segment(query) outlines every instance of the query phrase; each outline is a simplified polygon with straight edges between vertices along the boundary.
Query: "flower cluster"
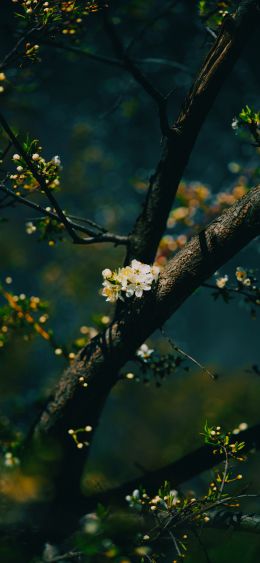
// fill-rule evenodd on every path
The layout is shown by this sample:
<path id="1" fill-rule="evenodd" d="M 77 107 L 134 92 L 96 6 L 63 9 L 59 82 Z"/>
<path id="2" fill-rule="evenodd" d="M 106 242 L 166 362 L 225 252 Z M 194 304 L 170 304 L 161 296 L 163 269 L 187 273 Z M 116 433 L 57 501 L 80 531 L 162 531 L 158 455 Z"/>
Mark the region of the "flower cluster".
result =
<path id="1" fill-rule="evenodd" d="M 124 378 L 131 380 L 140 381 L 141 376 L 144 383 L 148 384 L 150 381 L 154 381 L 157 387 L 161 387 L 163 379 L 172 374 L 179 368 L 184 361 L 182 357 L 177 354 L 170 353 L 168 354 L 160 354 L 153 349 L 150 349 L 145 343 L 136 351 L 136 359 L 138 362 L 140 368 L 137 376 L 131 372 L 126 374 Z M 189 368 L 183 368 L 187 370 Z"/>
<path id="2" fill-rule="evenodd" d="M 198 5 L 199 9 L 199 16 L 207 22 L 207 26 L 215 28 L 219 27 L 222 23 L 224 18 L 233 11 L 236 6 L 235 2 L 231 0 L 200 0 Z"/>
<path id="3" fill-rule="evenodd" d="M 150 545 L 151 550 L 155 548 L 157 539 L 168 534 L 168 539 L 174 542 L 176 553 L 174 562 L 179 563 L 185 556 L 188 546 L 189 535 L 188 530 L 191 526 L 200 527 L 211 522 L 211 510 L 215 511 L 225 503 L 225 508 L 239 507 L 240 494 L 236 489 L 232 493 L 232 487 L 243 478 L 242 474 L 233 470 L 232 463 L 245 461 L 245 457 L 241 453 L 245 444 L 234 440 L 231 432 L 226 432 L 219 426 L 210 426 L 206 423 L 203 432 L 205 443 L 213 447 L 213 453 L 221 456 L 224 461 L 224 467 L 216 469 L 214 478 L 209 484 L 207 493 L 201 497 L 196 497 L 193 491 L 189 491 L 184 495 L 171 488 L 169 483 L 165 482 L 155 495 L 151 496 L 142 488 L 136 489 L 125 498 L 130 508 L 143 515 L 148 515 L 152 520 L 150 528 L 140 538 L 141 544 Z M 240 427 L 245 429 L 245 423 L 241 423 Z M 152 556 L 159 555 L 153 552 Z M 144 520 L 149 522 L 149 517 Z"/>
<path id="4" fill-rule="evenodd" d="M 178 207 L 175 207 L 171 212 L 167 224 L 168 228 L 172 228 L 176 226 L 176 224 L 181 224 L 190 227 L 194 224 L 196 212 L 202 210 L 206 211 L 208 202 L 211 195 L 209 188 L 199 182 L 195 182 L 188 184 L 182 182 L 179 188 L 177 196 Z"/>
<path id="5" fill-rule="evenodd" d="M 236 269 L 236 278 L 239 283 L 247 287 L 249 287 L 253 285 L 256 280 L 255 280 L 254 276 L 254 272 L 250 271 L 247 270 L 239 266 Z"/>
<path id="6" fill-rule="evenodd" d="M 216 299 L 221 296 L 227 304 L 232 298 L 236 294 L 241 296 L 245 305 L 250 308 L 251 315 L 254 319 L 256 315 L 256 309 L 260 304 L 260 289 L 257 282 L 255 271 L 251 269 L 246 269 L 239 266 L 236 269 L 235 274 L 236 284 L 228 284 L 229 279 L 229 275 L 220 276 L 216 272 L 216 291 L 212 294 L 215 300 Z"/>
<path id="7" fill-rule="evenodd" d="M 46 216 L 39 219 L 37 218 L 32 221 L 26 222 L 25 226 L 26 234 L 31 235 L 37 233 L 39 241 L 48 241 L 49 246 L 54 246 L 57 241 L 62 241 L 64 237 L 64 233 L 65 229 L 64 224 L 51 217 Z M 46 211 L 49 212 L 56 212 L 47 206 Z"/>
<path id="8" fill-rule="evenodd" d="M 187 235 L 182 234 L 175 236 L 168 234 L 161 238 L 156 258 L 156 263 L 160 265 L 165 265 L 170 257 L 176 252 L 184 247 L 188 239 Z"/>
<path id="9" fill-rule="evenodd" d="M 172 254 L 183 248 L 187 241 L 204 225 L 223 212 L 223 210 L 232 205 L 247 193 L 249 184 L 256 171 L 249 169 L 244 176 L 239 176 L 236 180 L 234 185 L 228 191 L 222 191 L 217 194 L 213 194 L 209 187 L 199 182 L 195 182 L 187 183 L 183 181 L 179 187 L 176 198 L 176 204 L 170 213 L 166 227 L 170 230 L 174 228 L 175 235 L 168 233 L 161 239 L 156 258 L 156 264 L 164 265 Z M 229 169 L 232 173 L 236 174 L 241 170 L 238 164 L 233 162 L 229 164 Z"/>
<path id="10" fill-rule="evenodd" d="M 213 454 L 224 454 L 235 459 L 239 461 L 244 461 L 244 457 L 241 457 L 241 450 L 244 448 L 245 444 L 244 442 L 234 442 L 232 438 L 232 432 L 225 432 L 221 426 L 214 426 L 210 427 L 206 422 L 204 429 L 203 436 L 204 434 L 205 443 L 214 446 Z M 238 428 L 242 431 L 247 429 L 247 423 L 241 423 Z M 226 476 L 226 482 L 228 482 L 228 476 Z M 240 477 L 237 478 L 240 479 Z"/>
<path id="11" fill-rule="evenodd" d="M 24 293 L 16 294 L 7 287 L 12 285 L 13 281 L 12 276 L 7 276 L 2 284 L 0 282 L 0 350 L 5 349 L 7 345 L 11 343 L 11 338 L 18 335 L 26 341 L 30 341 L 34 336 L 38 335 L 48 342 L 56 357 L 65 358 L 70 361 L 74 360 L 78 351 L 85 346 L 98 334 L 98 330 L 103 328 L 109 324 L 110 318 L 106 315 L 98 315 L 93 319 L 96 327 L 82 325 L 80 328 L 80 335 L 71 342 L 62 345 L 57 342 L 52 330 L 46 326 L 49 320 L 49 304 L 36 296 L 29 296 Z M 79 377 L 79 383 L 84 387 L 89 386 L 84 376 Z"/>
<path id="12" fill-rule="evenodd" d="M 78 449 L 82 449 L 85 447 L 89 446 L 89 442 L 86 440 L 86 436 L 87 436 L 91 433 L 93 429 L 91 425 L 87 425 L 83 428 L 75 429 L 69 429 L 67 433 L 71 436 L 75 443 Z"/>
<path id="13" fill-rule="evenodd" d="M 136 260 L 132 260 L 131 265 L 124 267 L 112 272 L 110 269 L 103 270 L 102 275 L 104 280 L 103 284 L 102 295 L 106 297 L 106 301 L 114 303 L 119 299 L 124 300 L 124 295 L 127 297 L 135 297 L 140 298 L 143 296 L 143 292 L 151 290 L 153 283 L 157 281 L 160 272 L 159 267 L 146 264 L 144 264 Z"/>
<path id="14" fill-rule="evenodd" d="M 47 28 L 50 32 L 54 31 L 66 35 L 73 36 L 81 30 L 84 24 L 84 21 L 87 16 L 100 10 L 101 6 L 99 2 L 94 0 L 58 0 L 60 1 L 52 0 L 38 2 L 38 0 L 11 0 L 20 6 L 20 10 L 19 15 L 25 24 L 32 25 L 42 28 Z"/>
<path id="15" fill-rule="evenodd" d="M 40 46 L 37 44 L 35 44 L 30 42 L 26 42 L 25 47 L 25 54 L 24 52 L 25 61 L 33 63 L 40 62 L 39 52 Z"/>
<path id="16" fill-rule="evenodd" d="M 4 348 L 9 342 L 14 332 L 20 332 L 25 340 L 29 340 L 33 335 L 38 334 L 45 340 L 51 341 L 51 333 L 44 328 L 44 325 L 48 319 L 48 315 L 47 313 L 48 307 L 47 303 L 42 301 L 39 297 L 33 296 L 28 296 L 23 293 L 16 295 L 0 284 L 0 294 L 3 300 L 3 303 L 0 307 L 0 348 Z M 7 277 L 5 282 L 9 285 L 11 278 Z"/>
<path id="17" fill-rule="evenodd" d="M 12 452 L 10 451 L 9 451 L 4 454 L 4 463 L 5 467 L 11 468 L 15 467 L 20 464 L 20 461 L 18 457 L 14 456 Z"/>
<path id="18" fill-rule="evenodd" d="M 60 180 L 61 162 L 59 156 L 54 156 L 51 160 L 47 161 L 40 154 L 42 149 L 39 145 L 37 140 L 27 142 L 23 143 L 23 148 L 29 158 L 31 159 L 33 168 L 44 180 L 49 189 L 56 190 L 60 184 Z M 11 174 L 10 177 L 13 189 L 17 190 L 18 195 L 23 190 L 33 192 L 39 190 L 40 188 L 39 184 L 33 172 L 29 167 L 22 155 L 15 153 L 12 158 L 13 161 L 16 167 L 15 173 Z"/>
<path id="19" fill-rule="evenodd" d="M 167 510 L 172 508 L 180 503 L 178 491 L 174 489 L 170 489 L 169 484 L 165 482 L 164 486 L 158 492 L 154 497 L 149 496 L 145 490 L 146 489 L 135 489 L 130 495 L 126 495 L 125 499 L 127 502 L 130 508 L 133 508 L 139 511 L 145 508 L 153 512 L 159 508 Z"/>

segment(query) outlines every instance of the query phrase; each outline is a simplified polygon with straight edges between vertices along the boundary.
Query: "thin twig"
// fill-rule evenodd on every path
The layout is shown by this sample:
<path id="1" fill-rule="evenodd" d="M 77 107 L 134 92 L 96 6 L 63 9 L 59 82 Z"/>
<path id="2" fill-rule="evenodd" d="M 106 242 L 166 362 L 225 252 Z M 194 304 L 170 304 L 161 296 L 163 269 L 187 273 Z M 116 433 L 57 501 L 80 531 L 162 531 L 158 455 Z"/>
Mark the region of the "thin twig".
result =
<path id="1" fill-rule="evenodd" d="M 235 293 L 238 295 L 242 295 L 246 296 L 249 300 L 254 302 L 254 296 L 251 294 L 239 288 L 232 287 L 228 286 L 227 285 L 224 289 L 228 290 L 230 292 Z M 207 283 L 203 283 L 202 286 L 207 288 L 212 289 L 217 291 L 219 288 L 216 286 L 212 284 Z"/>
<path id="2" fill-rule="evenodd" d="M 35 27 L 25 31 L 27 32 L 21 36 L 18 40 L 14 46 L 9 53 L 5 56 L 3 60 L 0 64 L 0 70 L 3 70 L 8 67 L 8 64 L 11 58 L 16 55 L 21 44 L 33 33 L 37 31 L 41 31 L 42 27 L 39 28 Z"/>
<path id="3" fill-rule="evenodd" d="M 108 15 L 107 10 L 104 10 L 104 27 L 110 39 L 115 52 L 117 56 L 122 62 L 124 67 L 142 87 L 147 94 L 156 102 L 158 108 L 162 132 L 166 137 L 169 132 L 169 127 L 166 110 L 167 102 L 167 97 L 163 96 L 154 86 L 143 72 L 139 68 L 128 55 L 124 48 L 120 38 L 118 35 L 114 25 Z"/>
<path id="4" fill-rule="evenodd" d="M 177 554 L 180 558 L 181 555 L 181 552 L 179 548 L 178 543 L 175 537 L 171 531 L 169 531 L 169 534 L 171 538 L 173 541 Z"/>
<path id="5" fill-rule="evenodd" d="M 64 225 L 72 239 L 74 243 L 80 242 L 80 238 L 74 231 L 74 230 L 53 194 L 51 190 L 48 187 L 44 178 L 40 174 L 21 144 L 9 126 L 4 117 L 0 113 L 0 123 L 17 149 L 24 159 L 29 169 L 32 173 L 34 177 L 39 184 L 40 188 L 42 189 L 54 208 L 55 209 L 60 220 Z"/>
<path id="6" fill-rule="evenodd" d="M 228 467 L 229 463 L 228 460 L 228 456 L 227 449 L 224 447 L 223 447 L 225 455 L 225 462 L 223 475 L 221 484 L 219 490 L 219 498 L 221 497 L 226 481 L 228 471 Z"/>
<path id="7" fill-rule="evenodd" d="M 105 56 L 94 53 L 83 48 L 78 47 L 73 45 L 67 44 L 55 40 L 49 40 L 41 38 L 40 41 L 41 44 L 46 46 L 55 47 L 59 49 L 81 55 L 93 61 L 103 63 L 112 66 L 123 68 L 124 66 L 120 60 Z"/>
<path id="8" fill-rule="evenodd" d="M 128 237 L 126 236 L 114 234 L 107 231 L 106 232 L 98 233 L 88 227 L 79 224 L 71 220 L 67 215 L 67 220 L 72 228 L 79 231 L 89 235 L 89 238 L 80 238 L 78 243 L 87 245 L 92 243 L 107 242 L 115 243 L 117 245 L 127 245 Z M 0 184 L 0 189 L 3 191 L 19 203 L 29 207 L 42 214 L 55 220 L 63 223 L 58 215 L 52 211 L 48 210 L 42 206 L 23 197 L 14 192 L 3 184 Z"/>
<path id="9" fill-rule="evenodd" d="M 169 59 L 153 57 L 146 57 L 148 58 L 144 58 L 140 59 L 138 58 L 133 59 L 133 62 L 141 65 L 144 64 L 154 64 L 163 65 L 180 70 L 191 75 L 191 72 L 188 66 L 182 64 L 177 61 L 174 61 Z"/>
<path id="10" fill-rule="evenodd" d="M 175 343 L 167 334 L 163 328 L 161 326 L 161 332 L 163 336 L 167 339 L 172 348 L 182 355 L 187 358 L 194 363 L 199 367 L 206 373 L 212 378 L 210 379 L 216 380 L 218 375 L 214 374 L 193 357 L 184 351 L 178 346 Z"/>
<path id="11" fill-rule="evenodd" d="M 162 11 L 158 13 L 156 10 L 155 14 L 149 20 L 145 22 L 143 26 L 138 31 L 131 40 L 126 48 L 126 53 L 129 53 L 137 42 L 141 39 L 143 39 L 143 37 L 146 31 L 153 26 L 161 19 L 169 13 L 170 13 L 172 8 L 174 7 L 178 0 L 173 0 L 168 3 L 168 4 Z"/>
<path id="12" fill-rule="evenodd" d="M 55 47 L 64 51 L 71 52 L 86 58 L 95 62 L 99 62 L 107 65 L 117 67 L 122 69 L 126 68 L 124 64 L 121 60 L 94 53 L 83 48 L 78 47 L 73 45 L 67 44 L 54 40 L 41 39 L 39 39 L 39 44 L 51 47 Z M 158 65 L 163 65 L 180 70 L 189 74 L 190 74 L 190 70 L 187 66 L 175 61 L 169 59 L 153 57 L 149 57 L 145 58 L 136 58 L 132 59 L 133 63 L 141 65 L 145 64 Z"/>
<path id="13" fill-rule="evenodd" d="M 81 222 L 86 223 L 100 231 L 104 233 L 109 232 L 101 225 L 100 225 L 94 221 L 86 218 L 78 217 L 70 214 L 67 216 L 71 219 L 81 223 Z"/>

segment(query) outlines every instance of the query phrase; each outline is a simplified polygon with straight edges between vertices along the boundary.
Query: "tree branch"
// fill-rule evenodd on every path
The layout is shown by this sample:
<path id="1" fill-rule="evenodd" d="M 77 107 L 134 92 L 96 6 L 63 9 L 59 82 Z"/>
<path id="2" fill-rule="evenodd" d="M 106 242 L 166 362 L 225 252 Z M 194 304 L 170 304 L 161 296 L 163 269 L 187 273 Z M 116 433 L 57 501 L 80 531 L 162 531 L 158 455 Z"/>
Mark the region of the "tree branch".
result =
<path id="1" fill-rule="evenodd" d="M 43 192 L 45 193 L 52 206 L 53 206 L 61 222 L 64 226 L 75 243 L 80 241 L 80 237 L 77 235 L 57 201 L 52 192 L 47 185 L 44 177 L 40 175 L 36 167 L 33 163 L 31 159 L 26 152 L 18 139 L 9 126 L 4 117 L 0 113 L 0 123 L 2 127 L 7 134 L 9 138 L 17 149 L 24 159 L 29 169 L 38 183 Z"/>
<path id="2" fill-rule="evenodd" d="M 39 173 L 31 160 L 1 114 L 0 115 L 0 123 L 12 142 L 24 159 L 32 173 L 49 200 L 56 212 L 49 211 L 45 208 L 19 195 L 7 187 L 3 184 L 0 185 L 0 189 L 10 196 L 18 202 L 26 206 L 30 207 L 44 215 L 49 217 L 63 224 L 75 244 L 87 245 L 95 243 L 99 243 L 103 242 L 114 243 L 117 245 L 127 245 L 128 241 L 128 237 L 107 232 L 97 232 L 89 227 L 85 227 L 71 220 L 62 210 L 52 192 L 48 187 L 44 179 Z M 75 231 L 84 232 L 90 236 L 87 238 L 81 238 Z M 92 225 L 99 229 L 101 228 L 93 222 Z"/>
<path id="3" fill-rule="evenodd" d="M 57 481 L 57 493 L 60 499 L 64 498 L 68 501 L 68 488 L 73 499 L 78 498 L 78 490 L 83 463 L 88 454 L 89 449 L 78 451 L 72 439 L 67 434 L 69 428 L 78 429 L 90 424 L 96 430 L 106 398 L 118 380 L 118 372 L 128 360 L 132 358 L 137 348 L 180 307 L 189 296 L 221 266 L 256 236 L 260 233 L 260 186 L 252 190 L 190 241 L 166 266 L 160 277 L 157 289 L 149 294 L 144 299 L 136 300 L 125 309 L 120 318 L 116 320 L 101 334 L 96 336 L 89 345 L 80 351 L 75 360 L 66 371 L 58 384 L 53 397 L 48 404 L 35 428 L 34 437 L 56 441 L 64 449 Z M 78 382 L 82 376 L 87 386 L 83 389 Z M 69 475 L 64 469 L 69 466 Z"/>
<path id="4" fill-rule="evenodd" d="M 58 40 L 46 40 L 41 38 L 39 41 L 39 44 L 60 49 L 64 51 L 71 52 L 87 59 L 94 62 L 98 62 L 102 63 L 106 65 L 117 67 L 121 69 L 126 70 L 124 64 L 121 60 L 105 56 L 89 51 L 83 47 L 83 48 L 57 41 Z M 163 58 L 149 57 L 144 58 L 136 58 L 132 59 L 132 63 L 140 65 L 162 65 L 182 71 L 186 73 L 190 74 L 190 69 L 185 65 L 177 61 L 172 60 Z"/>
<path id="5" fill-rule="evenodd" d="M 166 16 L 171 13 L 172 10 L 178 2 L 178 0 L 172 0 L 165 5 L 167 6 L 164 6 L 163 10 L 159 11 L 159 12 L 156 10 L 151 18 L 147 21 L 144 24 L 137 32 L 129 43 L 126 49 L 127 54 L 132 50 L 136 43 L 140 41 L 143 37 L 146 31 L 150 28 L 154 26 L 158 21 Z"/>
<path id="6" fill-rule="evenodd" d="M 105 63 L 104 64 L 121 68 L 124 68 L 122 61 L 109 57 L 97 54 L 87 50 L 88 49 L 81 48 L 74 45 L 68 44 L 55 40 L 49 40 L 42 38 L 38 41 L 43 45 L 54 47 L 69 52 L 75 53 L 95 62 Z"/>
<path id="7" fill-rule="evenodd" d="M 81 238 L 76 242 L 85 245 L 96 243 L 105 243 L 103 242 L 113 243 L 117 245 L 127 245 L 128 237 L 126 236 L 114 234 L 107 231 L 100 226 L 90 220 L 73 218 L 77 220 L 76 222 L 71 219 L 70 216 L 66 216 L 68 223 L 77 231 L 79 231 L 89 235 L 88 238 Z M 3 184 L 0 184 L 0 189 L 13 199 L 13 201 L 24 205 L 31 208 L 45 216 L 55 220 L 63 224 L 63 222 L 57 214 L 26 198 L 21 196 Z M 81 222 L 87 222 L 95 228 L 91 228 L 78 223 Z"/>
<path id="8" fill-rule="evenodd" d="M 213 528 L 217 528 L 226 529 L 231 528 L 235 531 L 240 531 L 253 533 L 260 534 L 260 515 L 254 514 L 244 514 L 239 511 L 234 512 L 226 509 L 227 510 L 217 510 L 209 512 L 210 519 L 208 523 L 207 522 L 207 527 Z"/>
<path id="9" fill-rule="evenodd" d="M 117 33 L 117 31 L 113 23 L 109 17 L 107 10 L 104 10 L 104 27 L 110 39 L 117 57 L 122 61 L 124 67 L 142 87 L 147 94 L 154 100 L 157 105 L 160 119 L 161 128 L 163 135 L 168 135 L 169 127 L 166 109 L 167 101 L 167 97 L 162 95 L 154 86 L 143 72 L 138 67 L 128 55 Z"/>
<path id="10" fill-rule="evenodd" d="M 230 73 L 240 54 L 259 22 L 259 2 L 255 0 L 247 0 L 241 2 L 234 16 L 225 18 L 216 41 L 206 58 L 186 98 L 176 121 L 171 128 L 171 133 L 165 141 L 162 157 L 152 178 L 142 212 L 138 218 L 131 234 L 126 263 L 130 263 L 132 258 L 136 258 L 150 264 L 154 259 L 159 242 L 164 232 L 169 214 L 181 179 L 196 140 L 207 115 L 213 104 L 221 87 Z"/>
<path id="11" fill-rule="evenodd" d="M 125 496 L 142 485 L 146 489 L 149 494 L 154 494 L 161 486 L 166 481 L 170 482 L 171 486 L 175 488 L 195 477 L 203 472 L 211 469 L 223 461 L 223 456 L 214 454 L 211 447 L 205 445 L 183 456 L 182 458 L 156 470 L 150 471 L 139 477 L 131 480 L 119 486 L 92 495 L 86 499 L 86 503 L 92 507 L 96 506 L 98 502 L 104 503 L 106 505 L 112 504 L 116 502 L 117 504 L 125 501 Z M 245 442 L 244 453 L 249 452 L 253 449 L 260 449 L 260 423 L 239 433 L 239 440 Z M 234 435 L 234 441 L 238 438 Z"/>
<path id="12" fill-rule="evenodd" d="M 28 39 L 28 37 L 36 32 L 40 32 L 43 28 L 44 27 L 34 27 L 29 29 L 18 39 L 18 40 L 10 52 L 9 51 L 0 64 L 0 70 L 2 71 L 8 68 L 9 62 L 18 55 L 19 51 L 19 47 L 24 43 L 24 41 Z"/>

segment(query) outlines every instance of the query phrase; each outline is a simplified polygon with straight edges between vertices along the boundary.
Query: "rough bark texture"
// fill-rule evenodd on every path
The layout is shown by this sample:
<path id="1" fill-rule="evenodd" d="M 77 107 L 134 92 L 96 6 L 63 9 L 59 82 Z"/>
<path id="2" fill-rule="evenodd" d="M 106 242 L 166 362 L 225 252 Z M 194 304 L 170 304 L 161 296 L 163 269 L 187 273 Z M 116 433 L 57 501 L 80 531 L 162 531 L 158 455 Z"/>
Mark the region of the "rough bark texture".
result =
<path id="1" fill-rule="evenodd" d="M 80 500 L 80 477 L 90 449 L 78 450 L 67 431 L 71 428 L 75 429 L 89 425 L 94 427 L 89 439 L 90 443 L 98 423 L 106 399 L 118 378 L 118 372 L 150 334 L 164 323 L 198 287 L 222 265 L 260 232 L 260 187 L 251 192 L 193 239 L 169 263 L 160 277 L 158 287 L 143 299 L 127 303 L 124 307 L 117 309 L 115 320 L 110 327 L 83 349 L 63 375 L 33 432 L 34 442 L 53 444 L 58 457 L 50 464 L 54 475 L 55 495 L 52 506 L 61 507 L 65 504 L 68 508 Z M 127 262 L 134 257 L 148 263 L 153 261 L 162 234 L 182 175 L 201 127 L 222 85 L 232 68 L 259 20 L 259 0 L 246 0 L 241 2 L 235 15 L 225 19 L 219 34 L 196 79 L 184 103 L 177 120 L 164 139 L 163 154 L 151 183 L 144 207 L 129 238 Z M 78 383 L 82 375 L 88 385 L 85 389 Z"/>
<path id="2" fill-rule="evenodd" d="M 132 258 L 136 258 L 147 263 L 153 262 L 159 242 L 164 232 L 169 214 L 182 176 L 200 130 L 224 82 L 229 75 L 240 54 L 259 22 L 258 1 L 248 0 L 241 3 L 234 17 L 226 17 L 218 36 L 185 100 L 178 117 L 170 130 L 167 139 L 165 136 L 163 153 L 154 175 L 150 181 L 150 186 L 142 212 L 138 218 L 130 237 L 126 263 L 129 263 Z"/>
<path id="3" fill-rule="evenodd" d="M 260 187 L 256 187 L 197 235 L 170 261 L 160 276 L 157 288 L 143 299 L 136 299 L 104 333 L 94 338 L 90 345 L 81 351 L 77 358 L 61 378 L 53 397 L 48 404 L 35 429 L 35 437 L 52 439 L 61 446 L 60 468 L 63 467 L 63 471 L 58 471 L 57 494 L 66 498 L 70 495 L 75 498 L 83 463 L 89 450 L 78 451 L 67 433 L 69 428 L 77 428 L 90 424 L 95 430 L 104 405 L 105 400 L 118 378 L 118 371 L 133 355 L 136 349 L 156 329 L 162 325 L 200 285 L 257 235 L 260 233 Z M 89 386 L 85 389 L 81 387 L 78 380 L 80 376 L 84 376 Z M 70 487 L 68 492 L 68 475 L 66 469 L 70 463 L 69 483 Z"/>

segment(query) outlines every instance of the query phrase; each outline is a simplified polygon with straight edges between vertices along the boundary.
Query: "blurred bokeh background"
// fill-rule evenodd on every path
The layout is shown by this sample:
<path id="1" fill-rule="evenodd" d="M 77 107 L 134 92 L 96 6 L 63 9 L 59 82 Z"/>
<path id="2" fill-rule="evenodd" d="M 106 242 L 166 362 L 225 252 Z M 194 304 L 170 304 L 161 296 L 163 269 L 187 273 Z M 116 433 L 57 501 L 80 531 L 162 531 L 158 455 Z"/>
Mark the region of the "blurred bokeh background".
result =
<path id="1" fill-rule="evenodd" d="M 72 214 L 91 218 L 111 230 L 123 234 L 128 234 L 143 203 L 150 175 L 154 170 L 160 155 L 161 141 L 156 109 L 153 103 L 127 73 L 122 70 L 58 48 L 42 46 L 40 52 L 41 62 L 8 72 L 8 89 L 1 96 L 1 108 L 12 127 L 40 140 L 46 159 L 59 154 L 63 167 L 59 202 Z M 253 320 L 248 309 L 238 297 L 227 304 L 212 299 L 210 290 L 202 287 L 190 298 L 167 324 L 166 331 L 181 348 L 220 375 L 216 383 L 191 364 L 188 372 L 175 373 L 159 388 L 152 382 L 145 384 L 134 380 L 121 382 L 109 397 L 93 447 L 85 485 L 86 491 L 109 487 L 141 474 L 140 467 L 150 470 L 173 461 L 202 444 L 201 432 L 206 419 L 211 424 L 221 424 L 231 430 L 243 421 L 250 425 L 259 422 L 259 376 L 249 368 L 259 362 L 259 317 Z M 112 307 L 99 295 L 102 268 L 121 266 L 125 250 L 109 245 L 74 247 L 68 239 L 51 246 L 26 233 L 25 223 L 36 216 L 31 210 L 17 206 L 1 212 L 0 232 L 1 280 L 12 276 L 12 291 L 39 296 L 50 303 L 50 324 L 59 345 L 67 345 L 80 336 L 80 326 L 95 326 L 96 317 L 112 316 Z M 173 122 L 191 82 L 213 40 L 198 17 L 196 2 L 171 2 L 165 16 L 160 18 L 138 36 L 146 22 L 161 12 L 164 7 L 159 0 L 130 0 L 126 4 L 115 0 L 113 4 L 114 22 L 125 44 L 136 37 L 131 56 L 144 60 L 141 67 L 163 93 L 173 90 L 169 103 L 169 116 Z M 232 118 L 247 104 L 255 106 L 259 103 L 259 55 L 256 37 L 252 37 L 235 68 L 227 80 L 201 132 L 184 176 L 186 182 L 201 182 L 215 193 L 232 188 L 244 173 L 257 165 L 257 155 L 252 147 L 238 138 L 231 127 Z M 16 431 L 27 432 L 67 362 L 62 356 L 57 356 L 44 340 L 38 337 L 29 342 L 17 337 L 0 354 L 0 376 L 1 418 L 3 428 L 10 424 Z M 260 539 L 229 533 L 211 534 L 207 539 L 214 561 L 258 562 Z M 93 52 L 113 57 L 114 54 L 98 14 L 90 17 L 82 44 Z M 1 59 L 14 43 L 16 22 L 13 15 L 14 6 L 6 0 L 1 8 L 0 41 Z M 223 268 L 223 274 L 233 276 L 236 266 L 258 268 L 260 247 L 254 242 Z M 248 461 L 247 479 L 253 489 L 259 491 L 259 454 L 255 453 Z M 185 487 L 202 493 L 208 476 L 200 475 Z M 148 343 L 166 352 L 170 349 L 160 335 L 155 335 Z M 201 553 L 194 552 L 189 561 L 201 561 Z M 235 174 L 231 164 L 238 163 Z"/>

